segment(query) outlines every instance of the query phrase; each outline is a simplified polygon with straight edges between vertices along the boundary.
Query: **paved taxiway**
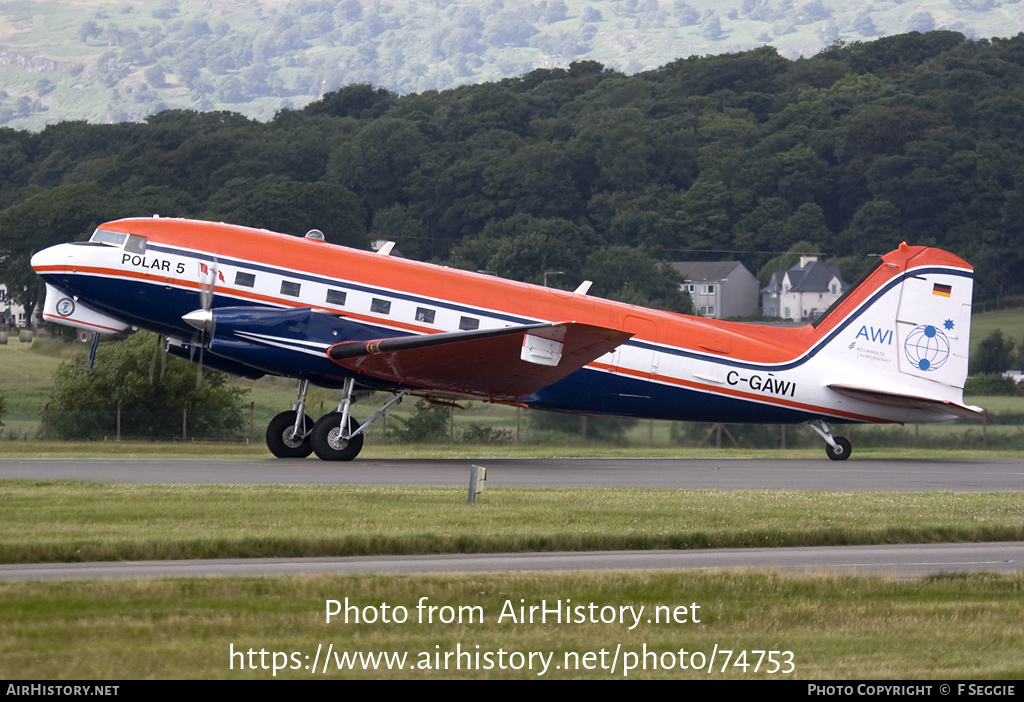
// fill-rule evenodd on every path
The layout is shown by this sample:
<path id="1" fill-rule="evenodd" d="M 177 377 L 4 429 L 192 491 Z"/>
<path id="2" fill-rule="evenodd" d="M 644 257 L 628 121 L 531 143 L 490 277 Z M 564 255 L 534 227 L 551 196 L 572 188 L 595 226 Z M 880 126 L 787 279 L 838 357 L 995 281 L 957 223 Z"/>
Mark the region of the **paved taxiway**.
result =
<path id="1" fill-rule="evenodd" d="M 905 578 L 966 571 L 1018 571 L 1024 569 L 1024 542 L 768 548 L 756 549 L 712 549 L 688 551 L 631 551 L 486 554 L 443 554 L 439 555 L 314 558 L 224 559 L 212 560 L 21 564 L 0 566 L 0 581 L 95 578 L 238 576 L 313 574 L 554 571 L 576 570 L 749 569 L 840 574 L 871 574 Z"/>
<path id="2" fill-rule="evenodd" d="M 840 463 L 822 459 L 626 459 L 620 458 L 546 459 L 385 460 L 361 459 L 348 463 L 323 462 L 318 460 L 220 460 L 0 459 L 0 478 L 66 479 L 165 484 L 334 484 L 468 486 L 469 468 L 474 462 L 488 469 L 488 486 L 684 488 L 695 489 L 767 489 L 916 492 L 923 491 L 1024 491 L 1024 459 L 937 460 L 933 459 L 893 460 L 854 459 Z"/>
<path id="3" fill-rule="evenodd" d="M 488 467 L 488 486 L 538 486 L 730 489 L 848 490 L 909 492 L 924 491 L 1024 491 L 1024 461 L 1011 459 L 950 460 L 852 460 L 841 464 L 822 460 L 705 459 L 614 459 L 359 460 L 349 464 L 326 463 L 314 460 L 196 460 L 0 459 L 0 478 L 78 479 L 114 482 L 179 484 L 212 483 L 423 485 L 468 487 L 469 468 L 473 462 Z M 451 554 L 420 556 L 51 564 L 21 564 L 0 566 L 0 580 L 112 577 L 146 577 L 304 573 L 334 573 L 501 572 L 535 570 L 665 569 L 688 568 L 750 568 L 798 571 L 883 574 L 904 577 L 968 570 L 1024 570 L 1024 542 L 999 543 L 899 545 L 798 548 L 500 554 Z"/>

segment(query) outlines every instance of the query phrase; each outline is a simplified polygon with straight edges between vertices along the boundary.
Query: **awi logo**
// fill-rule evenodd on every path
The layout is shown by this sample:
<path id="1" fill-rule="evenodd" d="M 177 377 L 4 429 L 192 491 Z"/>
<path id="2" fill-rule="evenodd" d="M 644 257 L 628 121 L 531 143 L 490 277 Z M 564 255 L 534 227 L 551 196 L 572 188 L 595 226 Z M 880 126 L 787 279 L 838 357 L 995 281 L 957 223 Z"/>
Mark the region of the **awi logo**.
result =
<path id="1" fill-rule="evenodd" d="M 933 325 L 920 325 L 910 332 L 905 341 L 904 346 L 906 357 L 915 368 L 921 371 L 932 371 L 940 369 L 950 356 L 950 343 L 947 336 L 943 332 Z"/>

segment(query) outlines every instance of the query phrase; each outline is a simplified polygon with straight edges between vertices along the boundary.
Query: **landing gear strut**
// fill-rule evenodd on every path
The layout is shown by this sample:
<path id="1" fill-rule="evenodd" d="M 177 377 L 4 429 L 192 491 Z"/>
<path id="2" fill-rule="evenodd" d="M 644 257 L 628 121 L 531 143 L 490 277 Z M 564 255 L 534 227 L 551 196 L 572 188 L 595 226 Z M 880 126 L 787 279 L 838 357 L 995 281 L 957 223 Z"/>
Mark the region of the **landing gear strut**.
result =
<path id="1" fill-rule="evenodd" d="M 344 398 L 336 410 L 321 417 L 315 424 L 304 412 L 308 380 L 300 380 L 296 402 L 292 411 L 279 413 L 271 422 L 267 431 L 267 444 L 274 456 L 281 458 L 304 458 L 314 451 L 321 460 L 340 461 L 350 461 L 358 455 L 363 445 L 363 432 L 392 406 L 402 400 L 410 391 L 402 390 L 384 404 L 360 425 L 351 417 L 350 410 L 355 384 L 354 379 L 347 379 L 344 388 Z"/>
<path id="2" fill-rule="evenodd" d="M 835 461 L 840 461 L 848 459 L 852 451 L 851 443 L 845 437 L 833 437 L 827 424 L 822 420 L 817 420 L 808 422 L 808 426 L 820 435 L 826 442 L 826 453 L 829 459 Z"/>

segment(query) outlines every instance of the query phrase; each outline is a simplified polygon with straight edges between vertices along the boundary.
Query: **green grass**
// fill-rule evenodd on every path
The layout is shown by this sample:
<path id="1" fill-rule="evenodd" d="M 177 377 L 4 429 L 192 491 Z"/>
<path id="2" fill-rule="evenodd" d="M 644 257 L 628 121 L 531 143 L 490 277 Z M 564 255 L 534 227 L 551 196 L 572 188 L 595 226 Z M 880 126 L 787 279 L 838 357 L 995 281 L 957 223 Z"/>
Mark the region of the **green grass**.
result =
<path id="1" fill-rule="evenodd" d="M 880 578 L 694 571 L 686 572 L 562 573 L 518 573 L 471 575 L 380 576 L 372 575 L 0 583 L 0 677 L 11 679 L 350 679 L 555 678 L 784 679 L 1009 680 L 1023 677 L 1024 575 L 971 574 L 902 581 Z M 645 607 L 636 627 L 615 623 L 523 623 L 497 619 L 506 608 L 560 601 L 580 605 Z M 325 674 L 323 665 L 329 645 L 333 652 L 406 653 L 405 670 L 338 670 L 333 656 Z M 409 616 L 404 623 L 368 624 L 338 617 L 326 622 L 327 600 L 346 600 L 364 613 L 404 607 Z M 437 607 L 479 607 L 460 623 L 418 622 L 416 605 L 422 600 Z M 687 607 L 700 622 L 670 623 L 646 621 L 656 607 Z M 792 673 L 768 673 L 767 658 L 755 673 L 758 650 L 790 651 L 792 655 L 774 654 L 777 661 L 792 661 Z M 510 670 L 511 652 L 549 655 L 547 673 L 536 656 L 534 669 Z M 714 672 L 678 668 L 680 649 L 691 666 L 696 651 L 707 660 L 718 646 Z M 492 670 L 466 669 L 477 652 L 494 656 Z M 747 652 L 747 667 L 725 664 L 724 650 Z M 623 672 L 623 662 L 640 663 L 646 645 L 648 669 Z M 591 653 L 591 670 L 564 665 Z M 470 653 L 455 670 L 458 648 Z M 621 651 L 614 674 L 609 668 L 617 647 Z M 498 667 L 498 650 L 504 651 L 505 670 Z M 321 646 L 317 671 L 309 670 Z M 250 648 L 257 669 L 248 669 Z"/>
<path id="2" fill-rule="evenodd" d="M 881 493 L 773 491 L 492 488 L 469 506 L 464 488 L 336 486 L 195 485 L 176 486 L 30 481 L 0 482 L 3 515 L 0 519 L 0 563 L 196 558 L 328 556 L 465 552 L 751 547 L 1007 540 L 1024 539 L 1024 501 L 1019 493 Z"/>
<path id="3" fill-rule="evenodd" d="M 973 315 L 971 319 L 971 346 L 972 352 L 976 351 L 980 342 L 997 329 L 1001 329 L 1005 337 L 1010 337 L 1019 345 L 1024 338 L 1024 309 L 1011 309 Z"/>

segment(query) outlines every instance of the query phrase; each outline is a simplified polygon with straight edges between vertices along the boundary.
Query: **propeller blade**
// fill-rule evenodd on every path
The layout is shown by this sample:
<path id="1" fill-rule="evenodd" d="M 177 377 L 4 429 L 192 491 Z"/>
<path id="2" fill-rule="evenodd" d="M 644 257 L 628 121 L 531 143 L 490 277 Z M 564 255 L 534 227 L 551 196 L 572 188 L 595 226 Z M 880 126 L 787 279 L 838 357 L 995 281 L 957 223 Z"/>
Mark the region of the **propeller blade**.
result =
<path id="1" fill-rule="evenodd" d="M 153 384 L 156 361 L 162 345 L 163 337 L 162 335 L 157 335 L 156 344 L 149 368 L 149 380 L 151 386 Z"/>
<path id="2" fill-rule="evenodd" d="M 200 346 L 199 355 L 199 361 L 198 365 L 197 372 L 196 388 L 199 389 L 201 385 L 202 379 L 203 366 L 204 358 L 204 346 Z"/>
<path id="3" fill-rule="evenodd" d="M 164 378 L 166 369 L 167 361 L 168 350 L 169 340 L 165 338 L 163 346 L 163 353 L 161 357 L 161 363 L 160 380 L 162 381 Z"/>
<path id="4" fill-rule="evenodd" d="M 202 267 L 202 273 L 200 281 L 200 297 L 202 309 L 209 311 L 212 307 L 217 281 L 219 276 L 218 261 L 214 258 L 211 265 L 200 264 Z"/>

